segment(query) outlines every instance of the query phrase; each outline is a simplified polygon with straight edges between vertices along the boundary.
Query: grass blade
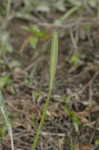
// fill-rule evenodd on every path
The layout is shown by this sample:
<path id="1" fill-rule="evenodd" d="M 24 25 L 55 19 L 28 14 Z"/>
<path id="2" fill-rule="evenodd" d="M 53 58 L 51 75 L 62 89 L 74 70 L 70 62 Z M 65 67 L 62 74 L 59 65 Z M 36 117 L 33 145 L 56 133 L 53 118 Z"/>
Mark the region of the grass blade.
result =
<path id="1" fill-rule="evenodd" d="M 36 137 L 35 135 L 34 141 L 32 146 L 32 150 L 36 150 L 36 147 L 38 143 L 40 136 L 41 130 L 44 124 L 46 116 L 46 111 L 47 113 L 48 106 L 52 92 L 54 84 L 55 77 L 56 71 L 57 62 L 58 58 L 58 33 L 56 32 L 54 32 L 52 36 L 51 50 L 51 54 L 50 67 L 50 76 L 49 91 L 48 96 L 46 100 L 42 116 L 41 121 L 37 130 Z"/>
<path id="2" fill-rule="evenodd" d="M 52 48 L 51 46 L 51 54 L 50 67 L 50 80 L 49 87 L 49 91 L 52 91 L 54 84 L 55 77 L 56 71 L 57 62 L 58 58 L 58 34 L 59 33 L 55 32 L 53 34 L 52 46 L 51 44 Z"/>

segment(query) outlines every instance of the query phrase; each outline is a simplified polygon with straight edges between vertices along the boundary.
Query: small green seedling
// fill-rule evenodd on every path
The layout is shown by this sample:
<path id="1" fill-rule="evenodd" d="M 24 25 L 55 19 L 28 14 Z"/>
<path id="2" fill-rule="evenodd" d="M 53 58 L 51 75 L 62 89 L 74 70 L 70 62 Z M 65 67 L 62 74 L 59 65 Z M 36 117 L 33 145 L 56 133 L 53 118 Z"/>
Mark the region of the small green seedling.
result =
<path id="1" fill-rule="evenodd" d="M 8 129 L 4 126 L 2 127 L 1 125 L 0 130 L 0 138 L 4 137 L 6 134 Z"/>
<path id="2" fill-rule="evenodd" d="M 99 140 L 98 138 L 95 142 L 96 145 L 99 145 Z"/>
<path id="3" fill-rule="evenodd" d="M 65 104 L 64 105 L 64 110 L 66 114 L 67 116 L 68 114 L 68 116 L 72 122 L 74 126 L 76 132 L 79 132 L 79 127 L 81 124 L 81 122 L 79 116 L 75 113 L 77 112 L 75 112 L 71 110 L 70 111 L 69 104 L 72 97 L 70 96 L 66 96 L 68 97 L 64 97 Z"/>
<path id="4" fill-rule="evenodd" d="M 11 83 L 11 80 L 9 75 L 5 75 L 5 76 L 0 77 L 0 90 L 4 90 L 3 89 L 7 84 Z"/>
<path id="5" fill-rule="evenodd" d="M 37 25 L 32 25 L 30 26 L 25 26 L 22 28 L 30 34 L 26 37 L 26 38 L 23 44 L 22 45 L 21 50 L 22 52 L 24 48 L 30 43 L 30 45 L 34 48 L 36 48 L 39 40 L 45 40 L 50 38 L 51 36 L 52 35 L 47 32 L 43 31 L 41 31 Z"/>
<path id="6" fill-rule="evenodd" d="M 80 61 L 80 54 L 78 53 L 76 53 L 72 55 L 71 60 L 70 60 L 73 65 L 78 65 Z"/>
<path id="7" fill-rule="evenodd" d="M 79 116 L 75 113 L 76 112 L 71 111 L 69 116 L 71 119 L 74 126 L 76 132 L 79 132 L 79 127 L 81 124 Z"/>

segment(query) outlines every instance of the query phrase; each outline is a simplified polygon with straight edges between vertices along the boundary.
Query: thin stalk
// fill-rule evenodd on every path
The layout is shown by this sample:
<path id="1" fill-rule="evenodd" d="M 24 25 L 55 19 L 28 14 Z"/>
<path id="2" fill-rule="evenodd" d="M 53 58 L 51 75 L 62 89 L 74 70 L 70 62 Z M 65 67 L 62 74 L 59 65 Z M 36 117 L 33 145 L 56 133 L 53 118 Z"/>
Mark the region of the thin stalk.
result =
<path id="1" fill-rule="evenodd" d="M 44 125 L 46 116 L 46 114 L 48 107 L 51 95 L 51 90 L 48 95 L 48 99 L 47 97 L 46 101 L 43 112 L 41 121 L 37 130 L 37 133 L 35 137 L 34 142 L 32 146 L 32 150 L 36 150 L 36 147 L 40 138 L 41 130 Z"/>
<path id="2" fill-rule="evenodd" d="M 47 113 L 46 113 L 48 109 L 48 107 L 52 93 L 54 84 L 55 77 L 56 71 L 57 62 L 58 58 L 58 36 L 57 32 L 54 32 L 53 35 L 51 47 L 51 54 L 50 58 L 51 56 L 50 67 L 50 78 L 49 89 L 48 98 L 47 98 L 45 103 L 43 112 L 42 116 L 41 121 L 37 130 L 37 133 L 34 139 L 34 141 L 32 145 L 32 150 L 36 150 L 36 147 L 40 138 L 41 130 L 43 128 L 45 121 L 45 120 Z"/>

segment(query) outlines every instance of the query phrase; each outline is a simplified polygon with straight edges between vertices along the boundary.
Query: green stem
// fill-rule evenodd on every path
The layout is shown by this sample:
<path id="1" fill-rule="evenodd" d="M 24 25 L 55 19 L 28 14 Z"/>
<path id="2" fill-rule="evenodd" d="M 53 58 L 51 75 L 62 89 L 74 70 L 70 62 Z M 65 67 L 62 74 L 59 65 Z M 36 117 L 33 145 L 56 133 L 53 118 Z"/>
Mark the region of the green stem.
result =
<path id="1" fill-rule="evenodd" d="M 41 121 L 37 130 L 37 134 L 36 135 L 32 146 L 32 150 L 35 150 L 39 140 L 41 132 L 41 130 L 44 124 L 46 116 L 46 113 L 48 109 L 49 102 L 51 95 L 52 91 L 50 89 L 48 96 L 48 98 L 47 98 L 45 103 L 44 110 L 43 112 Z"/>

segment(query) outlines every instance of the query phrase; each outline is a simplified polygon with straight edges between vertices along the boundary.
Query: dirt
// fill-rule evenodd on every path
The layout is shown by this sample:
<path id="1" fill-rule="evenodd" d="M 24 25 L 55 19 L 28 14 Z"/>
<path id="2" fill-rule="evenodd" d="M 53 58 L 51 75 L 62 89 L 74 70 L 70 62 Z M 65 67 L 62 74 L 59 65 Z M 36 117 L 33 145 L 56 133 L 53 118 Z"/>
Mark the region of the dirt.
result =
<path id="1" fill-rule="evenodd" d="M 57 65 L 56 84 L 50 102 L 48 110 L 48 117 L 45 122 L 45 124 L 41 132 L 41 137 L 39 142 L 37 146 L 37 150 L 71 150 L 73 145 L 80 150 L 98 150 L 99 147 L 95 144 L 96 140 L 99 140 L 99 100 L 99 41 L 99 35 L 98 18 L 96 21 L 93 17 L 90 21 L 86 15 L 86 20 L 89 20 L 89 21 L 82 22 L 76 26 L 71 27 L 62 31 L 63 33 L 62 38 L 60 35 L 60 48 L 58 66 Z M 10 21 L 7 31 L 8 30 L 10 34 L 10 40 L 14 50 L 10 56 L 10 61 L 8 65 L 9 70 L 12 78 L 12 83 L 7 86 L 4 90 L 5 99 L 11 122 L 12 122 L 15 150 L 30 150 L 38 126 L 41 119 L 41 115 L 43 111 L 43 107 L 48 94 L 49 72 L 49 55 L 50 41 L 40 41 L 37 49 L 33 49 L 29 44 L 21 53 L 21 46 L 25 39 L 29 35 L 23 29 L 22 31 L 22 26 L 31 24 L 31 21 L 24 20 L 17 18 L 15 18 Z M 10 138 L 7 133 L 2 140 L 0 145 L 2 150 L 11 150 Z M 71 60 L 72 56 L 77 54 L 78 52 L 80 56 L 78 64 L 73 64 Z M 68 111 L 75 113 L 74 114 L 74 119 L 80 118 L 80 124 L 71 117 L 65 110 L 68 106 Z M 10 68 L 10 65 L 15 60 L 21 65 Z M 91 29 L 87 31 L 84 27 L 88 22 L 91 26 Z M 47 42 L 47 46 L 44 50 L 44 46 Z M 74 38 L 73 40 L 71 36 L 73 34 Z M 77 35 L 78 41 L 75 40 Z M 70 19 L 66 21 L 69 23 Z M 75 43 L 77 48 L 75 50 Z M 52 17 L 53 19 L 54 13 Z"/>

